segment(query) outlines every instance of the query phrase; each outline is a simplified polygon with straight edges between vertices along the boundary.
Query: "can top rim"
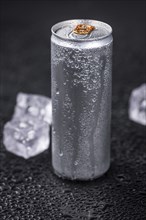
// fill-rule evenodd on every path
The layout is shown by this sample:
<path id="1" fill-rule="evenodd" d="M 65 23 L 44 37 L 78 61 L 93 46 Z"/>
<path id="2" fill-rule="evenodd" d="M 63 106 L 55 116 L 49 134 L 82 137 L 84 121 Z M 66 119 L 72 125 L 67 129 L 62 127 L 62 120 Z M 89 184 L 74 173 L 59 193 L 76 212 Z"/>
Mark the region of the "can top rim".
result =
<path id="1" fill-rule="evenodd" d="M 52 34 L 58 38 L 60 38 L 60 39 L 74 42 L 77 41 L 75 42 L 96 41 L 101 40 L 109 37 L 112 33 L 112 27 L 106 23 L 104 22 L 91 19 L 70 19 L 72 20 L 67 20 L 59 22 L 52 26 L 51 30 Z M 57 34 L 57 30 L 64 26 L 65 27 L 67 25 L 75 23 L 76 25 L 80 23 L 81 21 L 84 22 L 88 21 L 89 23 L 90 21 L 91 25 L 97 24 L 103 27 L 107 30 L 108 33 L 102 36 L 95 38 L 88 38 L 84 39 L 80 38 L 69 38 L 62 36 L 61 36 Z"/>

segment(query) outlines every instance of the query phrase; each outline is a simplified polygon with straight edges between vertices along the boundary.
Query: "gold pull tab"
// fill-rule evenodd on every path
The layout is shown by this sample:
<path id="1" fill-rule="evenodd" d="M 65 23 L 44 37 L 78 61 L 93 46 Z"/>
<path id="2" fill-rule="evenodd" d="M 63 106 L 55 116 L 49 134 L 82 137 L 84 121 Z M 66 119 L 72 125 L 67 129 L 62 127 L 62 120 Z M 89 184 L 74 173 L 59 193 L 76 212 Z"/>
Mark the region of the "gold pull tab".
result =
<path id="1" fill-rule="evenodd" d="M 86 24 L 78 24 L 80 25 L 75 26 L 77 27 L 72 31 L 77 34 L 84 35 L 91 33 L 95 28 L 96 27 Z"/>

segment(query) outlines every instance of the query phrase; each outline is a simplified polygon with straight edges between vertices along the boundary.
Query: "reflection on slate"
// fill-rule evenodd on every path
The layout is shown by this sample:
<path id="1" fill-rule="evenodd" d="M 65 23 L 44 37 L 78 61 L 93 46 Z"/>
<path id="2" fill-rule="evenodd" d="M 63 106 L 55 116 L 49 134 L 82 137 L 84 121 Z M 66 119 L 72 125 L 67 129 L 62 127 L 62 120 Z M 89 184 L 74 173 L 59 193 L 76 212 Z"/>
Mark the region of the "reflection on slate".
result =
<path id="1" fill-rule="evenodd" d="M 111 166 L 108 172 L 102 177 L 90 182 L 73 182 L 60 179 L 53 174 L 51 166 L 50 149 L 35 157 L 25 160 L 6 151 L 2 143 L 0 149 L 0 219 L 42 220 L 87 219 L 97 219 L 108 220 L 127 219 L 131 220 L 146 219 L 146 213 L 146 147 L 145 126 L 137 124 L 129 120 L 128 115 L 128 102 L 131 91 L 145 82 L 145 51 L 144 46 L 146 37 L 144 32 L 145 24 L 144 14 L 145 12 L 144 2 L 140 1 L 126 2 L 120 2 L 78 1 L 62 2 L 64 1 L 38 2 L 7 2 L 5 1 L 1 3 L 1 16 L 2 20 L 0 29 L 1 47 L 0 53 L 1 57 L 1 72 L 2 84 L 0 109 L 1 117 L 1 139 L 3 126 L 12 117 L 16 96 L 21 91 L 27 93 L 40 94 L 50 97 L 50 30 L 51 26 L 59 21 L 74 18 L 87 17 L 107 22 L 113 27 L 114 33 L 113 81 L 112 118 L 111 164 Z"/>

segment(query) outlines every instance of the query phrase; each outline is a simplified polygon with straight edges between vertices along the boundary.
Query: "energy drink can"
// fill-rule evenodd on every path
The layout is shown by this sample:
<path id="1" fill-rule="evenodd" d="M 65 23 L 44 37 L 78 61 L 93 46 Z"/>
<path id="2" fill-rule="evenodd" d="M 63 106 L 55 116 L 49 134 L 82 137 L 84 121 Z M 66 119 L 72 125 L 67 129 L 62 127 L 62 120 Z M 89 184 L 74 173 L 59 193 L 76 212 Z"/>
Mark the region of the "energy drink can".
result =
<path id="1" fill-rule="evenodd" d="M 58 23 L 52 27 L 51 48 L 51 74 L 52 86 L 51 90 L 52 96 L 53 118 L 52 131 L 52 164 L 54 171 L 58 176 L 74 180 L 88 180 L 96 178 L 102 175 L 108 170 L 110 163 L 110 134 L 111 112 L 111 90 L 112 68 L 112 44 L 113 40 L 112 35 L 112 28 L 107 24 L 99 21 L 83 19 L 78 20 L 69 20 Z"/>

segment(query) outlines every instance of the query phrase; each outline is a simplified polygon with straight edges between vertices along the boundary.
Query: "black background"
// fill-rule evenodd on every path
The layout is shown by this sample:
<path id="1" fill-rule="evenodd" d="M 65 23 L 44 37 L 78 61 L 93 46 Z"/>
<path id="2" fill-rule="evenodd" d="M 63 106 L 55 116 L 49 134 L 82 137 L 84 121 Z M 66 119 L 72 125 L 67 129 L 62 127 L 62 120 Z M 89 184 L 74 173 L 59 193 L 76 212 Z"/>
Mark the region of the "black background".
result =
<path id="1" fill-rule="evenodd" d="M 130 93 L 133 89 L 146 81 L 145 56 L 145 41 L 146 37 L 145 24 L 145 1 L 59 1 L 1 1 L 0 10 L 0 51 L 1 73 L 0 111 L 1 117 L 1 139 L 2 141 L 2 131 L 4 123 L 10 119 L 12 115 L 17 93 L 21 91 L 27 93 L 43 94 L 50 97 L 50 32 L 51 26 L 60 21 L 76 18 L 89 18 L 103 21 L 110 24 L 113 29 L 114 44 L 113 63 L 112 133 L 111 150 L 111 166 L 109 171 L 101 178 L 91 182 L 73 182 L 60 179 L 53 174 L 51 169 L 50 154 L 50 149 L 41 154 L 36 157 L 25 160 L 9 153 L 5 150 L 1 140 L 0 156 L 0 219 L 18 219 L 22 220 L 41 219 L 47 220 L 51 219 L 100 219 L 104 220 L 115 219 L 127 219 L 131 220 L 146 219 L 146 145 L 145 130 L 144 126 L 134 123 L 128 119 L 128 101 Z"/>

